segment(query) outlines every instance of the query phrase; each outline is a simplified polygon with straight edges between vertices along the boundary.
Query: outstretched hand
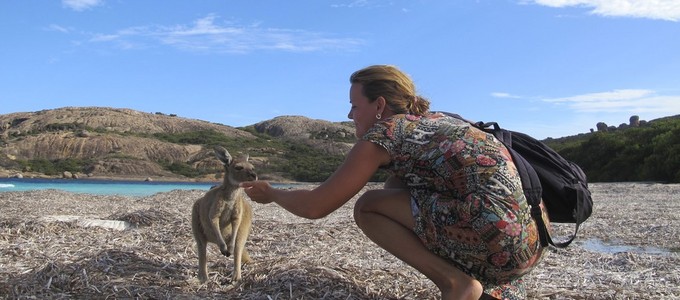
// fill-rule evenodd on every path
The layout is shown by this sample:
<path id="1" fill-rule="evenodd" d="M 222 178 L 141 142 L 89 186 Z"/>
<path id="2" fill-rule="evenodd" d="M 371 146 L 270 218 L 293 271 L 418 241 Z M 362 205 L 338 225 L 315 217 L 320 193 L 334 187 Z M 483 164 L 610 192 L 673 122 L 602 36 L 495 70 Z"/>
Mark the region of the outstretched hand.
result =
<path id="1" fill-rule="evenodd" d="M 245 182 L 241 182 L 238 186 L 242 187 L 251 200 L 258 203 L 265 204 L 270 203 L 274 201 L 274 188 L 266 181 L 247 181 Z"/>

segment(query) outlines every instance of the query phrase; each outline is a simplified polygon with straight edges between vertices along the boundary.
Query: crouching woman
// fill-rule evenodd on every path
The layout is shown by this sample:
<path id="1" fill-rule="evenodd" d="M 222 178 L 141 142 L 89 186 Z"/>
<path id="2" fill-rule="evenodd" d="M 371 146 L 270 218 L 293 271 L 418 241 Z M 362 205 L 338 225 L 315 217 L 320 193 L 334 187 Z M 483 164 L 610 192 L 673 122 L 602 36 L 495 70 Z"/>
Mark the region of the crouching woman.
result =
<path id="1" fill-rule="evenodd" d="M 366 191 L 355 204 L 354 215 L 357 224 L 372 241 L 426 276 L 440 289 L 442 299 L 524 299 L 526 294 L 522 279 L 538 262 L 543 251 L 538 238 L 536 225 L 530 215 L 530 209 L 522 191 L 520 178 L 508 150 L 492 135 L 479 130 L 465 122 L 442 114 L 429 112 L 429 101 L 417 95 L 413 81 L 395 66 L 377 65 L 359 70 L 351 75 L 349 96 L 351 107 L 348 117 L 354 121 L 358 141 L 338 168 L 327 180 L 312 190 L 280 190 L 263 181 L 241 183 L 251 199 L 260 203 L 274 202 L 292 213 L 305 218 L 322 218 L 343 205 L 361 190 L 379 168 L 391 173 L 383 189 Z"/>

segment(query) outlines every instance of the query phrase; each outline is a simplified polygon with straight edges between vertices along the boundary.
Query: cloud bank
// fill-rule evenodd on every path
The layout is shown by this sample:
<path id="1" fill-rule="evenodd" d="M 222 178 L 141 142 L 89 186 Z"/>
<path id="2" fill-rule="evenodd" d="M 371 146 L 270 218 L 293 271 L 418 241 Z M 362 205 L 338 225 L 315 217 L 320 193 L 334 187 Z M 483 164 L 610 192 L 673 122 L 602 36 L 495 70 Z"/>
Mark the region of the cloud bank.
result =
<path id="1" fill-rule="evenodd" d="M 535 4 L 558 8 L 569 7 L 583 7 L 590 8 L 591 14 L 609 17 L 624 17 L 645 18 L 670 21 L 680 21 L 680 1 L 676 0 L 529 0 L 520 2 L 523 3 Z"/>
<path id="2" fill-rule="evenodd" d="M 593 93 L 561 98 L 543 99 L 543 101 L 551 103 L 566 105 L 571 109 L 580 112 L 596 113 L 601 112 L 607 113 L 618 112 L 641 113 L 662 113 L 675 114 L 680 113 L 680 96 L 668 95 L 660 95 L 656 92 L 651 90 L 637 89 L 623 89 L 606 92 Z"/>

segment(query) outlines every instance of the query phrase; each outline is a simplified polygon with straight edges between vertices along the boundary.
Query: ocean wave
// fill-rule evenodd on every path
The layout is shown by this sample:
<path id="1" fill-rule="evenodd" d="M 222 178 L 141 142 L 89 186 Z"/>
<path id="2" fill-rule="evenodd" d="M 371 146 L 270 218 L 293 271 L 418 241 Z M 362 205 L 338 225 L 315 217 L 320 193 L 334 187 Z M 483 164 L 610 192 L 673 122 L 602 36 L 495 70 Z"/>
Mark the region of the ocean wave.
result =
<path id="1" fill-rule="evenodd" d="M 11 188 L 16 186 L 13 184 L 0 184 L 0 188 Z"/>

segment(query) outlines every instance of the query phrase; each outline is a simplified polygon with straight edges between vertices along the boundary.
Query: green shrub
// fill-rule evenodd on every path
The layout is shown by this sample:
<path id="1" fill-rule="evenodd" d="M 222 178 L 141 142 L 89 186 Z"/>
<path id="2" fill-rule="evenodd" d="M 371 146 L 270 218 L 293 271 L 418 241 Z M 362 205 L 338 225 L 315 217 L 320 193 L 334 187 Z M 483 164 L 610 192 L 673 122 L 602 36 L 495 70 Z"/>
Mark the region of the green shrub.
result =
<path id="1" fill-rule="evenodd" d="M 25 161 L 19 161 L 23 168 L 28 167 L 31 171 L 43 173 L 50 176 L 59 175 L 65 171 L 73 173 L 78 173 L 83 171 L 92 161 L 88 160 L 70 158 L 54 160 L 40 159 L 42 158 Z"/>
<path id="2" fill-rule="evenodd" d="M 680 182 L 680 118 L 671 117 L 652 121 L 644 126 L 624 129 L 608 132 L 598 132 L 581 136 L 575 139 L 571 137 L 569 141 L 565 139 L 550 140 L 545 142 L 566 158 L 572 160 L 583 168 L 590 181 L 597 182 L 637 181 Z"/>
<path id="3" fill-rule="evenodd" d="M 185 163 L 175 162 L 169 164 L 165 163 L 160 164 L 165 168 L 163 169 L 165 169 L 175 174 L 176 174 L 192 178 L 199 177 L 197 176 L 202 175 L 200 171 L 196 169 Z"/>

